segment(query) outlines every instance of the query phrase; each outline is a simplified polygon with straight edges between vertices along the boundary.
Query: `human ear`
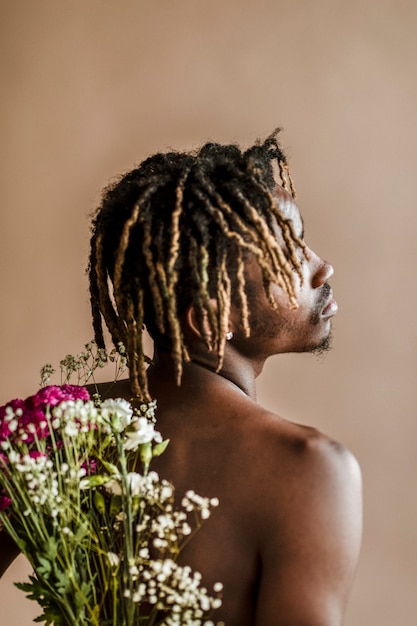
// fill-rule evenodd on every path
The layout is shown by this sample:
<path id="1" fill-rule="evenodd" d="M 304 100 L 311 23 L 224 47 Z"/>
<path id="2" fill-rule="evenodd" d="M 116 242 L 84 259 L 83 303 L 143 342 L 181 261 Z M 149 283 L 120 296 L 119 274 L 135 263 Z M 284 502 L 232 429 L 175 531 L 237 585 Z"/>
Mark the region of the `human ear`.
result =
<path id="1" fill-rule="evenodd" d="M 209 302 L 209 309 L 205 309 L 201 312 L 197 312 L 194 306 L 190 305 L 186 312 L 186 326 L 194 337 L 203 342 L 209 350 L 213 350 L 218 339 L 213 339 L 213 327 L 217 328 L 218 323 L 216 318 L 217 310 L 217 301 L 212 297 Z M 230 341 L 234 335 L 234 330 L 233 315 L 230 315 L 226 326 L 227 330 L 225 337 L 225 341 Z M 210 317 L 212 317 L 212 326 L 210 323 Z M 219 341 L 223 341 L 221 337 Z"/>
<path id="2" fill-rule="evenodd" d="M 205 308 L 201 311 L 197 312 L 196 308 L 191 304 L 187 309 L 185 315 L 185 332 L 190 335 L 190 337 L 204 342 L 210 350 L 212 347 L 212 339 L 213 337 L 212 328 L 209 321 L 209 316 L 214 316 L 216 312 L 217 304 L 213 298 L 209 300 L 210 311 Z"/>

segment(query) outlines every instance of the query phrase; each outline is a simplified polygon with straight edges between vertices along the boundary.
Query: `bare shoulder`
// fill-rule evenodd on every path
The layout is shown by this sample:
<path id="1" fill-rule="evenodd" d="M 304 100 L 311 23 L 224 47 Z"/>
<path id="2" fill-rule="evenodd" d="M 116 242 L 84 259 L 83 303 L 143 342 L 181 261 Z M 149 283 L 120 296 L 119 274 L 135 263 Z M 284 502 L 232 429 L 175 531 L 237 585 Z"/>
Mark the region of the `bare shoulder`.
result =
<path id="1" fill-rule="evenodd" d="M 265 409 L 254 403 L 248 403 L 246 407 L 246 431 L 254 446 L 259 448 L 263 462 L 268 466 L 267 470 L 279 469 L 281 474 L 286 468 L 301 479 L 305 473 L 312 479 L 315 475 L 321 479 L 334 477 L 340 473 L 356 482 L 360 479 L 360 471 L 358 463 L 354 456 L 345 446 L 329 437 L 315 428 L 291 422 Z"/>
<path id="2" fill-rule="evenodd" d="M 341 516 L 346 516 L 347 511 L 354 510 L 360 513 L 361 491 L 361 470 L 355 457 L 346 447 L 314 428 L 293 423 L 279 417 L 267 411 L 260 409 L 257 416 L 254 438 L 258 447 L 258 476 L 263 478 L 263 494 L 269 493 L 268 511 L 270 512 L 272 528 L 276 528 L 277 519 L 283 518 L 291 529 L 294 516 L 298 518 L 301 510 L 312 520 L 323 511 L 326 516 L 332 511 L 334 516 L 339 508 Z"/>
<path id="3" fill-rule="evenodd" d="M 293 476 L 302 480 L 306 479 L 319 481 L 334 480 L 340 475 L 355 482 L 360 481 L 360 471 L 358 463 L 353 454 L 341 443 L 329 437 L 315 428 L 294 423 L 259 407 L 256 413 L 252 435 L 262 449 L 264 462 L 273 465 L 282 472 L 287 468 Z"/>
<path id="4" fill-rule="evenodd" d="M 360 551 L 362 520 L 361 474 L 357 460 L 349 450 L 315 429 L 290 423 L 267 412 L 259 413 L 258 439 L 264 453 L 259 468 L 262 478 L 261 496 L 257 501 L 257 508 L 263 512 L 259 522 L 261 540 L 260 551 L 264 575 L 260 597 L 258 623 L 265 625 L 274 623 L 272 616 L 282 613 L 288 617 L 288 624 L 297 623 L 331 625 L 341 624 L 348 593 L 352 583 Z"/>

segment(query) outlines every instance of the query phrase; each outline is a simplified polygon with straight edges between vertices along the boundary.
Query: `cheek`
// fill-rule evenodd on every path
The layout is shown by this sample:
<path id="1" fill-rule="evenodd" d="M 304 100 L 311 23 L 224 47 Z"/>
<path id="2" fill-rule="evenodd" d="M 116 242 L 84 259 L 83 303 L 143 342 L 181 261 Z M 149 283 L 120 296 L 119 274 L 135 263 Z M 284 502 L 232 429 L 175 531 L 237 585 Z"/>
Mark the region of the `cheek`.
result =
<path id="1" fill-rule="evenodd" d="M 311 296 L 311 289 L 310 285 L 311 281 L 311 275 L 308 267 L 305 262 L 302 267 L 302 278 L 297 274 L 294 275 L 294 289 L 297 301 L 302 302 L 306 302 Z"/>
<path id="2" fill-rule="evenodd" d="M 291 309 L 289 303 L 284 304 L 279 299 L 275 299 L 277 304 L 276 309 L 272 306 L 265 296 L 256 301 L 250 309 L 249 320 L 251 331 L 251 337 L 258 340 L 267 339 L 276 339 L 293 332 L 293 328 L 297 327 L 299 309 Z"/>

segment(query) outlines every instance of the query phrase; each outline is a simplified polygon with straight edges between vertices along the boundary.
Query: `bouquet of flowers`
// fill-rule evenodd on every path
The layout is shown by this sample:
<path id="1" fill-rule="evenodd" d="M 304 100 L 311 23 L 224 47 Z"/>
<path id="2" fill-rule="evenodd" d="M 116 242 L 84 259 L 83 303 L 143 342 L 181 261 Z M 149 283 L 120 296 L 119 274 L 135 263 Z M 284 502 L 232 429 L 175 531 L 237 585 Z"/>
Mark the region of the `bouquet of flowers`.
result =
<path id="1" fill-rule="evenodd" d="M 180 508 L 174 507 L 174 486 L 150 469 L 151 459 L 163 453 L 168 443 L 155 428 L 155 402 L 144 404 L 135 409 L 125 400 L 92 400 L 84 387 L 66 384 L 46 386 L 25 400 L 13 400 L 0 408 L 0 520 L 4 531 L 10 534 L 35 571 L 28 582 L 16 584 L 44 609 L 37 621 L 64 626 L 123 626 L 187 624 L 211 626 L 211 613 L 221 605 L 221 583 L 215 584 L 212 595 L 201 585 L 201 574 L 177 563 L 178 554 L 218 503 L 189 491 L 184 495 Z"/>

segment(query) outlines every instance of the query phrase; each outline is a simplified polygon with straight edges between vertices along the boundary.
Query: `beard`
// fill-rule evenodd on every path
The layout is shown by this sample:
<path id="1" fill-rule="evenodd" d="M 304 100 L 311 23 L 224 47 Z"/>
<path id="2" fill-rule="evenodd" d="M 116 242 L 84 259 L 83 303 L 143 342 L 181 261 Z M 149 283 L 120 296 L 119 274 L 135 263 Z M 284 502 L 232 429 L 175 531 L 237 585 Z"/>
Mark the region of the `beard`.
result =
<path id="1" fill-rule="evenodd" d="M 331 292 L 331 286 L 326 282 L 322 287 L 320 297 L 311 313 L 310 320 L 311 324 L 314 326 L 319 324 L 321 320 L 321 312 L 326 304 Z M 322 357 L 331 349 L 333 336 L 332 335 L 332 331 L 330 330 L 329 334 L 325 337 L 321 343 L 307 351 L 319 357 Z"/>
<path id="2" fill-rule="evenodd" d="M 249 312 L 250 340 L 255 341 L 276 340 L 280 337 L 292 336 L 296 345 L 292 348 L 286 349 L 282 352 L 311 353 L 319 357 L 323 356 L 330 350 L 332 342 L 331 326 L 327 334 L 320 333 L 320 327 L 323 323 L 322 313 L 331 296 L 332 290 L 328 283 L 324 283 L 321 287 L 316 300 L 306 314 L 303 322 L 290 314 L 288 304 L 282 304 L 277 310 L 264 302 L 260 304 L 259 289 L 255 288 L 252 283 L 246 283 L 246 290 Z"/>
<path id="3" fill-rule="evenodd" d="M 324 357 L 330 350 L 332 346 L 333 336 L 331 331 L 330 331 L 326 338 L 318 345 L 314 347 L 311 348 L 308 352 L 318 357 Z"/>
<path id="4" fill-rule="evenodd" d="M 331 288 L 328 283 L 324 283 L 319 298 L 311 312 L 310 318 L 311 324 L 315 325 L 319 324 L 321 320 L 321 313 L 328 300 L 331 293 Z"/>

